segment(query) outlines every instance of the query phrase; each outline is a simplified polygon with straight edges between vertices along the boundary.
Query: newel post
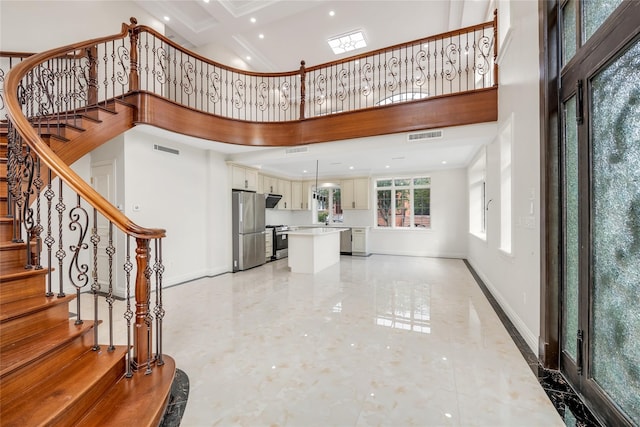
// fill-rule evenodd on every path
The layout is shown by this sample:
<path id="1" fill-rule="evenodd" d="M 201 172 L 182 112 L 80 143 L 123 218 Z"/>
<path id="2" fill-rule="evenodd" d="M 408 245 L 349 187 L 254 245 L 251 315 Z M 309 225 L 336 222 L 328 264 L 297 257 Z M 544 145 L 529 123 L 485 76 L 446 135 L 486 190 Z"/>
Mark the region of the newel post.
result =
<path id="1" fill-rule="evenodd" d="M 130 42 L 130 62 L 129 85 L 129 91 L 131 92 L 139 90 L 138 56 L 138 49 L 137 49 L 139 34 L 138 30 L 134 27 L 137 25 L 137 20 L 135 17 L 131 17 L 130 20 L 131 24 L 129 28 Z"/>
<path id="2" fill-rule="evenodd" d="M 151 357 L 152 321 L 150 311 L 150 285 L 151 269 L 149 266 L 149 239 L 136 238 L 136 262 L 137 268 L 135 284 L 135 316 L 133 350 L 133 369 L 138 370 L 146 364 L 146 373 L 151 373 Z"/>
<path id="3" fill-rule="evenodd" d="M 87 59 L 89 72 L 88 79 L 88 89 L 87 99 L 88 105 L 96 105 L 98 101 L 98 65 L 97 60 L 98 50 L 97 46 L 93 46 L 85 49 Z"/>
<path id="4" fill-rule="evenodd" d="M 300 111 L 299 117 L 302 121 L 305 117 L 305 108 L 306 86 L 306 76 L 305 61 L 302 59 L 300 68 L 301 88 Z"/>
<path id="5" fill-rule="evenodd" d="M 498 86 L 498 65 L 497 61 L 498 53 L 498 10 L 494 9 L 493 31 L 494 45 L 494 86 Z"/>

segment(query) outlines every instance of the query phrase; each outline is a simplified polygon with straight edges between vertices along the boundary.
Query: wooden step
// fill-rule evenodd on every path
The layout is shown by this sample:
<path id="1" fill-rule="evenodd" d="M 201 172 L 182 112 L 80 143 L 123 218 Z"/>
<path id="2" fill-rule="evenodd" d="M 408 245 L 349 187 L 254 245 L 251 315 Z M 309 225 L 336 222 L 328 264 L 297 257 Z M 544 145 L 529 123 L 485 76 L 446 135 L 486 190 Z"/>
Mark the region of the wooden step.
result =
<path id="1" fill-rule="evenodd" d="M 30 336 L 38 334 L 40 330 L 49 329 L 55 326 L 68 321 L 69 317 L 69 310 L 68 303 L 75 299 L 75 295 L 68 295 L 64 297 L 49 297 L 41 296 L 28 298 L 0 305 L 0 345 L 3 350 L 17 340 L 25 339 Z"/>
<path id="2" fill-rule="evenodd" d="M 28 384 L 66 365 L 91 348 L 93 344 L 93 334 L 87 334 L 94 329 L 94 321 L 85 321 L 79 325 L 75 325 L 73 319 L 49 329 L 44 330 L 38 334 L 12 344 L 3 350 L 0 362 L 0 376 L 2 383 L 2 387 L 0 391 L 0 399 L 5 403 Z"/>
<path id="3" fill-rule="evenodd" d="M 0 417 L 3 427 L 13 426 L 18 427 L 41 425 L 58 425 L 71 426 L 94 405 L 97 400 L 123 376 L 125 369 L 125 362 L 126 346 L 117 346 L 115 350 L 110 352 L 104 348 L 98 351 L 88 351 L 68 365 L 52 373 L 35 386 L 36 393 L 30 392 L 22 394 L 12 401 L 10 405 L 1 405 L 0 410 Z M 102 407 L 105 411 L 112 413 L 114 408 Z"/>
<path id="4" fill-rule="evenodd" d="M 167 406 L 171 387 L 175 374 L 175 362 L 170 356 L 164 356 L 165 365 L 155 366 L 151 375 L 145 375 L 144 371 L 135 373 L 133 377 L 120 379 L 117 384 L 106 393 L 85 416 L 73 426 L 78 427 L 112 427 L 129 426 L 143 427 L 157 426 L 161 419 Z"/>
<path id="5" fill-rule="evenodd" d="M 37 270 L 32 268 L 30 269 L 22 269 L 12 272 L 6 272 L 2 271 L 0 275 L 0 305 L 18 300 L 42 295 L 46 292 L 45 288 L 46 284 L 46 276 L 50 270 L 46 269 L 41 269 Z"/>

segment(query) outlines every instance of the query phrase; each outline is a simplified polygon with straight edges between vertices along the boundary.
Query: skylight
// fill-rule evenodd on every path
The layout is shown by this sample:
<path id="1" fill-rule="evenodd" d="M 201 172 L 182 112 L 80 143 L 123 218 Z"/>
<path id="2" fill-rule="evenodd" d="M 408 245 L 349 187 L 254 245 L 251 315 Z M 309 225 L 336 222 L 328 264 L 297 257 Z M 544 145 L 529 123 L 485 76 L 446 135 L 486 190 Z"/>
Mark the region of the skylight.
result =
<path id="1" fill-rule="evenodd" d="M 360 30 L 355 30 L 355 31 L 337 36 L 328 39 L 328 43 L 336 55 L 339 54 L 366 47 L 367 45 L 364 36 L 363 32 Z"/>

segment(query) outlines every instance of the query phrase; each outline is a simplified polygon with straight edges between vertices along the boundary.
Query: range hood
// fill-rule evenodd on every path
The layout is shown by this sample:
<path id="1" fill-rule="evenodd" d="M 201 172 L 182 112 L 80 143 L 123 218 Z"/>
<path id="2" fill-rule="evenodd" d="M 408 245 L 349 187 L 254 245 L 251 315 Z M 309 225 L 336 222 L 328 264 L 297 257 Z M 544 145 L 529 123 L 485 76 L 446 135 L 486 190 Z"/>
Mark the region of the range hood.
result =
<path id="1" fill-rule="evenodd" d="M 282 195 L 276 194 L 265 194 L 265 207 L 268 208 L 275 208 L 275 207 L 278 203 L 282 197 Z"/>

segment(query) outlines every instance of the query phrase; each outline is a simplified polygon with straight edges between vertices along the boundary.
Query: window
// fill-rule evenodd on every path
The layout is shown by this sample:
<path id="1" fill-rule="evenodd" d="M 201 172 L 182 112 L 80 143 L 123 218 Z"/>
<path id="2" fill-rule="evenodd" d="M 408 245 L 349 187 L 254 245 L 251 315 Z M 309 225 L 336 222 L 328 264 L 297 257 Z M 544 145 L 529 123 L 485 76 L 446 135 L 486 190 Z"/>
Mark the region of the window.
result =
<path id="1" fill-rule="evenodd" d="M 430 177 L 409 177 L 407 178 L 384 178 L 376 180 L 377 218 L 376 223 L 378 227 L 399 228 L 431 228 L 430 205 Z"/>
<path id="2" fill-rule="evenodd" d="M 486 150 L 483 146 L 468 171 L 469 199 L 469 232 L 486 240 L 486 207 L 487 203 L 486 198 Z"/>
<path id="3" fill-rule="evenodd" d="M 500 249 L 507 253 L 511 253 L 512 247 L 512 125 L 513 117 L 512 115 L 502 128 L 499 134 L 500 154 Z"/>
<path id="4" fill-rule="evenodd" d="M 324 187 L 318 189 L 317 194 L 318 195 L 315 206 L 317 223 L 343 222 L 343 214 L 341 206 L 341 197 L 340 188 Z"/>

